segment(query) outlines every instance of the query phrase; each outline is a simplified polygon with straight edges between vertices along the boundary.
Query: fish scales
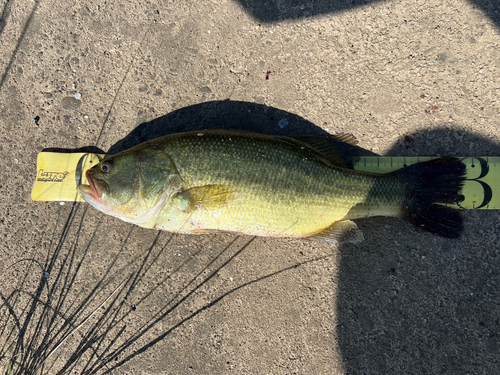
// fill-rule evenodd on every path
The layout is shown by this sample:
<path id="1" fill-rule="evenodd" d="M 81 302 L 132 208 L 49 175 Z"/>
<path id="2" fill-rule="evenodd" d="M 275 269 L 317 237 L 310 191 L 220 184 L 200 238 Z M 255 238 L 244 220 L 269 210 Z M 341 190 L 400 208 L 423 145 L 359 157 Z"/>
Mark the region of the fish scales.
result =
<path id="1" fill-rule="evenodd" d="M 194 133 L 188 136 L 172 137 L 164 146 L 164 151 L 171 156 L 187 189 L 198 186 L 213 185 L 223 185 L 235 190 L 235 197 L 225 204 L 191 213 L 185 225 L 177 230 L 188 233 L 193 229 L 207 229 L 242 232 L 259 235 L 307 237 L 328 227 L 336 221 L 344 219 L 351 209 L 358 204 L 367 202 L 370 209 L 388 215 L 395 215 L 400 212 L 405 188 L 394 177 L 386 178 L 339 168 L 335 166 L 319 153 L 301 143 L 289 138 L 277 138 L 269 136 L 252 136 L 233 134 Z M 170 211 L 166 210 L 159 215 L 157 223 L 162 229 L 175 230 L 169 226 Z M 348 218 L 365 217 L 369 211 L 365 210 Z M 372 201 L 365 202 L 368 195 Z"/>

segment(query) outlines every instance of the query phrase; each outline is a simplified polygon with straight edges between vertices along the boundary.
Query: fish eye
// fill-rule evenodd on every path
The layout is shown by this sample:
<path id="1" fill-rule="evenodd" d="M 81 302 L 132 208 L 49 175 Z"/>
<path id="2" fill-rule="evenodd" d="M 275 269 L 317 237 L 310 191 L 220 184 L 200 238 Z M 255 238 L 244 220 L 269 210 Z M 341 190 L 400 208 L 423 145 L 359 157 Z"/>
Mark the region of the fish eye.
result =
<path id="1" fill-rule="evenodd" d="M 111 164 L 108 162 L 103 162 L 101 165 L 101 171 L 105 173 L 109 173 L 111 170 Z"/>

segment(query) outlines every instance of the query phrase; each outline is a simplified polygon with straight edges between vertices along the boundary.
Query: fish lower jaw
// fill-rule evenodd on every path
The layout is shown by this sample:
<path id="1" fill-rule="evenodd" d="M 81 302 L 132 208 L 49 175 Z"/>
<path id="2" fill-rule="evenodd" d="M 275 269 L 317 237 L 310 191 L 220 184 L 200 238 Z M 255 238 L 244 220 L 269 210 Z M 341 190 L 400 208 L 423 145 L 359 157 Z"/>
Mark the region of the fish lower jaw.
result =
<path id="1" fill-rule="evenodd" d="M 85 201 L 90 203 L 89 200 L 95 200 L 95 197 L 91 188 L 90 185 L 78 185 L 76 189 L 78 193 Z"/>
<path id="2" fill-rule="evenodd" d="M 94 192 L 90 185 L 78 185 L 77 190 L 78 194 L 88 203 L 95 208 L 100 211 L 113 216 L 116 216 L 112 208 L 98 198 L 95 197 Z"/>

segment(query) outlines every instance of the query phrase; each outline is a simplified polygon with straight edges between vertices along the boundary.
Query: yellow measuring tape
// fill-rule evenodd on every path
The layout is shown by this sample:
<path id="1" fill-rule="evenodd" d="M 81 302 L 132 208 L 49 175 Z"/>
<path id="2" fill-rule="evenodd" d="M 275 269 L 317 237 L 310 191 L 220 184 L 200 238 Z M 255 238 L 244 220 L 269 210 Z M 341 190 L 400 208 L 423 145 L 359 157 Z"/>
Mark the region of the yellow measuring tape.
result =
<path id="1" fill-rule="evenodd" d="M 76 186 L 81 183 L 88 184 L 84 173 L 103 158 L 105 154 L 81 153 L 66 153 L 40 152 L 37 159 L 37 176 L 32 191 L 31 198 L 36 201 L 83 201 L 76 191 Z M 466 167 L 466 175 L 467 179 L 463 187 L 461 201 L 456 205 L 449 205 L 450 207 L 470 209 L 500 209 L 500 198 L 495 194 L 500 192 L 500 157 L 467 157 L 461 158 Z M 412 164 L 438 158 L 436 157 L 392 157 L 366 156 L 359 159 L 354 165 L 355 170 L 377 173 L 386 173 L 397 170 Z"/>
<path id="2" fill-rule="evenodd" d="M 84 173 L 103 158 L 105 154 L 81 153 L 70 153 L 40 152 L 37 158 L 37 174 L 31 194 L 32 199 L 36 201 L 83 201 L 76 191 L 76 186 L 82 183 L 89 184 Z"/>
<path id="3" fill-rule="evenodd" d="M 457 204 L 447 206 L 456 208 L 473 209 L 500 209 L 500 197 L 495 194 L 500 193 L 500 157 L 466 157 L 460 158 L 466 167 L 466 181 L 462 190 L 462 194 L 461 201 Z M 397 170 L 409 165 L 438 158 L 436 157 L 390 157 L 369 156 L 362 157 L 354 165 L 354 169 L 357 170 L 375 173 L 386 173 Z"/>

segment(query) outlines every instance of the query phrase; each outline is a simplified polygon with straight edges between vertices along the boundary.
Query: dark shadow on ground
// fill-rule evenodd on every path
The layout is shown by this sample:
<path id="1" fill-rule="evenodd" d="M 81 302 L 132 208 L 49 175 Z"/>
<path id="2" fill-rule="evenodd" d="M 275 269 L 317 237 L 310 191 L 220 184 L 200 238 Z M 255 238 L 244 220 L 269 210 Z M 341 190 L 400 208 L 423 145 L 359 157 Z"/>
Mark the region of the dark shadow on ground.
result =
<path id="1" fill-rule="evenodd" d="M 288 0 L 236 0 L 241 4 L 242 8 L 260 22 L 269 23 L 293 19 L 297 19 L 320 15 L 345 11 L 362 6 L 374 3 L 378 3 L 381 0 Z"/>
<path id="2" fill-rule="evenodd" d="M 304 18 L 326 14 L 347 11 L 355 8 L 362 7 L 370 9 L 370 6 L 382 1 L 389 3 L 396 0 L 270 0 L 237 0 L 245 10 L 257 20 L 264 23 L 278 22 L 287 20 Z M 495 0 L 468 0 L 479 8 L 493 21 L 500 27 L 500 3 Z"/>
<path id="3" fill-rule="evenodd" d="M 198 104 L 179 109 L 149 122 L 142 123 L 129 134 L 110 148 L 107 154 L 114 154 L 151 139 L 170 134 L 194 130 L 221 129 L 237 129 L 273 135 L 290 136 L 330 136 L 327 132 L 303 118 L 297 115 L 264 105 L 247 102 L 225 100 L 227 101 L 213 101 Z M 341 144 L 338 149 L 341 153 L 352 158 L 365 155 L 374 155 L 374 153 L 364 149 L 346 144 Z"/>
<path id="4" fill-rule="evenodd" d="M 105 152 L 101 149 L 95 146 L 85 146 L 87 147 L 75 148 L 77 149 L 58 148 L 54 147 L 48 148 L 43 149 L 41 152 L 47 152 L 68 153 L 91 153 L 104 154 Z"/>
<path id="5" fill-rule="evenodd" d="M 340 267 L 338 305 L 338 336 L 347 374 L 469 374 L 496 373 L 500 367 L 500 214 L 496 211 L 463 210 L 464 230 L 460 239 L 456 240 L 442 238 L 423 232 L 400 220 L 388 218 L 376 218 L 357 221 L 365 236 L 365 242 L 355 245 L 343 246 Z M 479 156 L 500 156 L 500 146 L 488 139 L 453 128 L 445 128 L 406 136 L 389 151 L 389 155 L 412 156 L 422 155 Z"/>
<path id="6" fill-rule="evenodd" d="M 209 129 L 238 129 L 276 135 L 312 135 L 327 136 L 327 132 L 301 117 L 269 106 L 248 102 L 224 100 L 226 101 L 212 101 L 181 108 L 151 121 L 140 124 L 131 133 L 111 147 L 108 153 L 113 154 L 134 146 L 147 140 L 170 134 L 194 130 Z"/>
<path id="7" fill-rule="evenodd" d="M 500 3 L 496 0 L 469 0 L 469 2 L 473 4 L 480 9 L 500 28 Z"/>

